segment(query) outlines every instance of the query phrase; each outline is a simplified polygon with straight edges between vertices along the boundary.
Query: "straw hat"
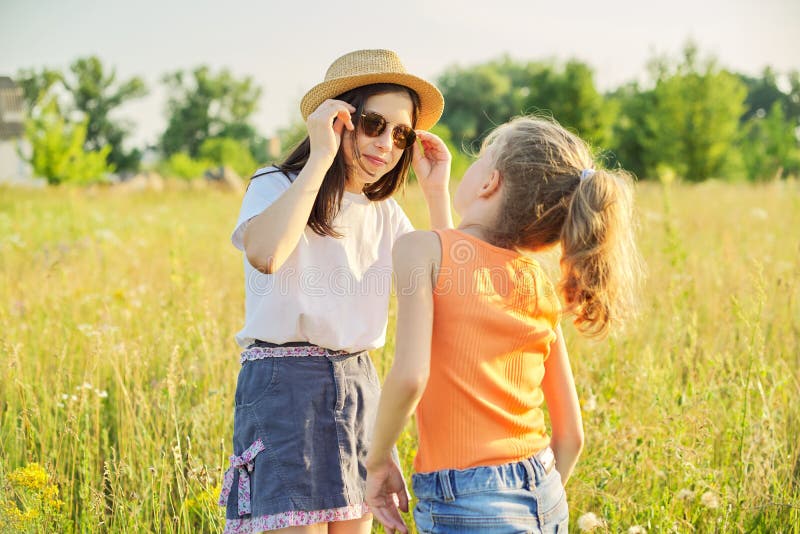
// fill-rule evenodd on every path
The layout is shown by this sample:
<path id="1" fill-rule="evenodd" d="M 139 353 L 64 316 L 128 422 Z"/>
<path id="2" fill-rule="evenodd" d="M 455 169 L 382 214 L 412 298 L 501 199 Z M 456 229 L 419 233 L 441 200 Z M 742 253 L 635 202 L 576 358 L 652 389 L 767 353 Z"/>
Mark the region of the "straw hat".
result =
<path id="1" fill-rule="evenodd" d="M 349 90 L 366 85 L 380 83 L 391 83 L 408 87 L 416 92 L 420 100 L 420 107 L 416 128 L 427 130 L 438 121 L 443 111 L 444 101 L 441 92 L 431 83 L 408 73 L 395 52 L 387 50 L 359 50 L 347 54 L 335 60 L 328 69 L 323 82 L 315 86 L 306 93 L 299 106 L 304 120 L 326 99 L 334 98 Z"/>

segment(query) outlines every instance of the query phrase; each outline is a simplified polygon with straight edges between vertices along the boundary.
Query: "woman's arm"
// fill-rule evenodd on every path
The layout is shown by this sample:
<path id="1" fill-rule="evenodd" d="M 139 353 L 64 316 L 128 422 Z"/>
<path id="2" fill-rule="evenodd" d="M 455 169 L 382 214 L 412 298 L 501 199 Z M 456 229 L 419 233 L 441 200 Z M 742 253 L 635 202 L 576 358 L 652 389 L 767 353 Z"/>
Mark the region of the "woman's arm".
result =
<path id="1" fill-rule="evenodd" d="M 412 156 L 412 166 L 422 189 L 429 209 L 431 228 L 438 229 L 453 228 L 449 188 L 449 183 L 452 157 L 445 143 L 436 135 L 423 130 L 415 130 L 424 151 L 415 143 Z"/>
<path id="2" fill-rule="evenodd" d="M 392 450 L 401 433 L 414 411 L 426 387 L 429 374 L 433 317 L 433 278 L 440 261 L 441 252 L 438 236 L 431 232 L 416 231 L 400 236 L 393 249 L 393 256 L 398 304 L 398 315 L 396 333 L 396 348 L 394 362 L 384 384 L 366 464 L 367 468 L 367 501 L 376 518 L 390 532 L 407 532 L 394 500 L 396 495 L 401 510 L 408 511 L 408 498 L 400 469 L 392 460 Z"/>
<path id="3" fill-rule="evenodd" d="M 545 362 L 545 372 L 542 387 L 550 418 L 552 429 L 551 445 L 556 461 L 556 468 L 561 475 L 562 483 L 566 484 L 578 459 L 584 443 L 584 435 L 580 407 L 566 347 L 560 325 L 556 329 L 556 340 L 552 343 L 549 356 Z"/>
<path id="4" fill-rule="evenodd" d="M 310 213 L 324 178 L 333 161 L 341 143 L 342 132 L 345 128 L 352 130 L 353 126 L 350 114 L 355 112 L 355 108 L 346 102 L 335 100 L 326 100 L 308 117 L 307 124 L 311 147 L 308 161 L 288 190 L 262 212 L 251 220 L 245 229 L 243 239 L 246 256 L 251 265 L 259 271 L 266 274 L 274 273 L 285 261 L 295 248 L 307 224 Z"/>

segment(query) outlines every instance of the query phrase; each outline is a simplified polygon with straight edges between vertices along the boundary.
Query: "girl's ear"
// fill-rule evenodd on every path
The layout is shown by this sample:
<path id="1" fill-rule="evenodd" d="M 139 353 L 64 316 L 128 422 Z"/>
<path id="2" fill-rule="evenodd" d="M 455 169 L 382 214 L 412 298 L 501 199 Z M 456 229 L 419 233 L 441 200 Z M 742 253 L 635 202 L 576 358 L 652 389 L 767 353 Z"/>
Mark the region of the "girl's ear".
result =
<path id="1" fill-rule="evenodd" d="M 502 176 L 499 170 L 494 169 L 482 184 L 478 194 L 482 198 L 489 198 L 499 191 L 502 180 Z"/>

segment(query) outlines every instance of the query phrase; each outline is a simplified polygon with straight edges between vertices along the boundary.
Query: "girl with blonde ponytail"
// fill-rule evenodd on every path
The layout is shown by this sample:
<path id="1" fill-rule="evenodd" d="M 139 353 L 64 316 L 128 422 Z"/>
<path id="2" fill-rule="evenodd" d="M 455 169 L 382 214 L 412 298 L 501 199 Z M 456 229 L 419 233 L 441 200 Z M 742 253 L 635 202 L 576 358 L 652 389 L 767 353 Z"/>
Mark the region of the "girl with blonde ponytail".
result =
<path id="1" fill-rule="evenodd" d="M 559 321 L 570 315 L 580 333 L 600 338 L 631 316 L 642 267 L 634 240 L 632 179 L 626 172 L 597 169 L 588 145 L 552 120 L 521 116 L 497 128 L 485 139 L 479 159 L 468 169 L 455 194 L 454 205 L 462 218 L 459 229 L 411 232 L 397 240 L 393 252 L 399 306 L 394 364 L 384 385 L 367 462 L 367 501 L 376 518 L 390 531 L 408 532 L 397 509 L 408 510 L 408 501 L 402 474 L 391 456 L 392 447 L 415 408 L 419 440 L 412 485 L 419 502 L 413 512 L 419 532 L 556 532 L 568 525 L 568 511 L 564 487 L 583 447 L 583 428 L 574 381 Z M 560 246 L 562 278 L 555 286 L 528 253 Z M 548 433 L 542 409 L 546 402 L 552 427 Z"/>

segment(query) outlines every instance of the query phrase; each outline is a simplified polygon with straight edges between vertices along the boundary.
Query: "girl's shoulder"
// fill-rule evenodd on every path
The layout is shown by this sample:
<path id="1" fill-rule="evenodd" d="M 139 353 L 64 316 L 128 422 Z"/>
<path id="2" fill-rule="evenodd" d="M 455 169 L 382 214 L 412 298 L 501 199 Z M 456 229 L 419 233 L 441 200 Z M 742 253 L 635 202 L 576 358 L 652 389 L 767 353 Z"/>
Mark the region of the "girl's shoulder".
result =
<path id="1" fill-rule="evenodd" d="M 433 231 L 418 231 L 409 232 L 399 237 L 393 246 L 393 269 L 395 273 L 399 298 L 412 298 L 416 295 L 429 294 L 435 286 L 437 275 L 441 261 L 441 244 L 438 234 Z"/>
<path id="2" fill-rule="evenodd" d="M 254 172 L 250 179 L 250 184 L 263 184 L 275 181 L 287 187 L 293 182 L 297 175 L 294 173 L 286 173 L 273 164 L 268 166 L 262 167 Z"/>
<path id="3" fill-rule="evenodd" d="M 441 242 L 438 234 L 434 231 L 415 230 L 401 235 L 396 241 L 393 248 L 393 260 L 395 271 L 400 272 L 429 267 L 438 267 L 441 260 Z"/>

